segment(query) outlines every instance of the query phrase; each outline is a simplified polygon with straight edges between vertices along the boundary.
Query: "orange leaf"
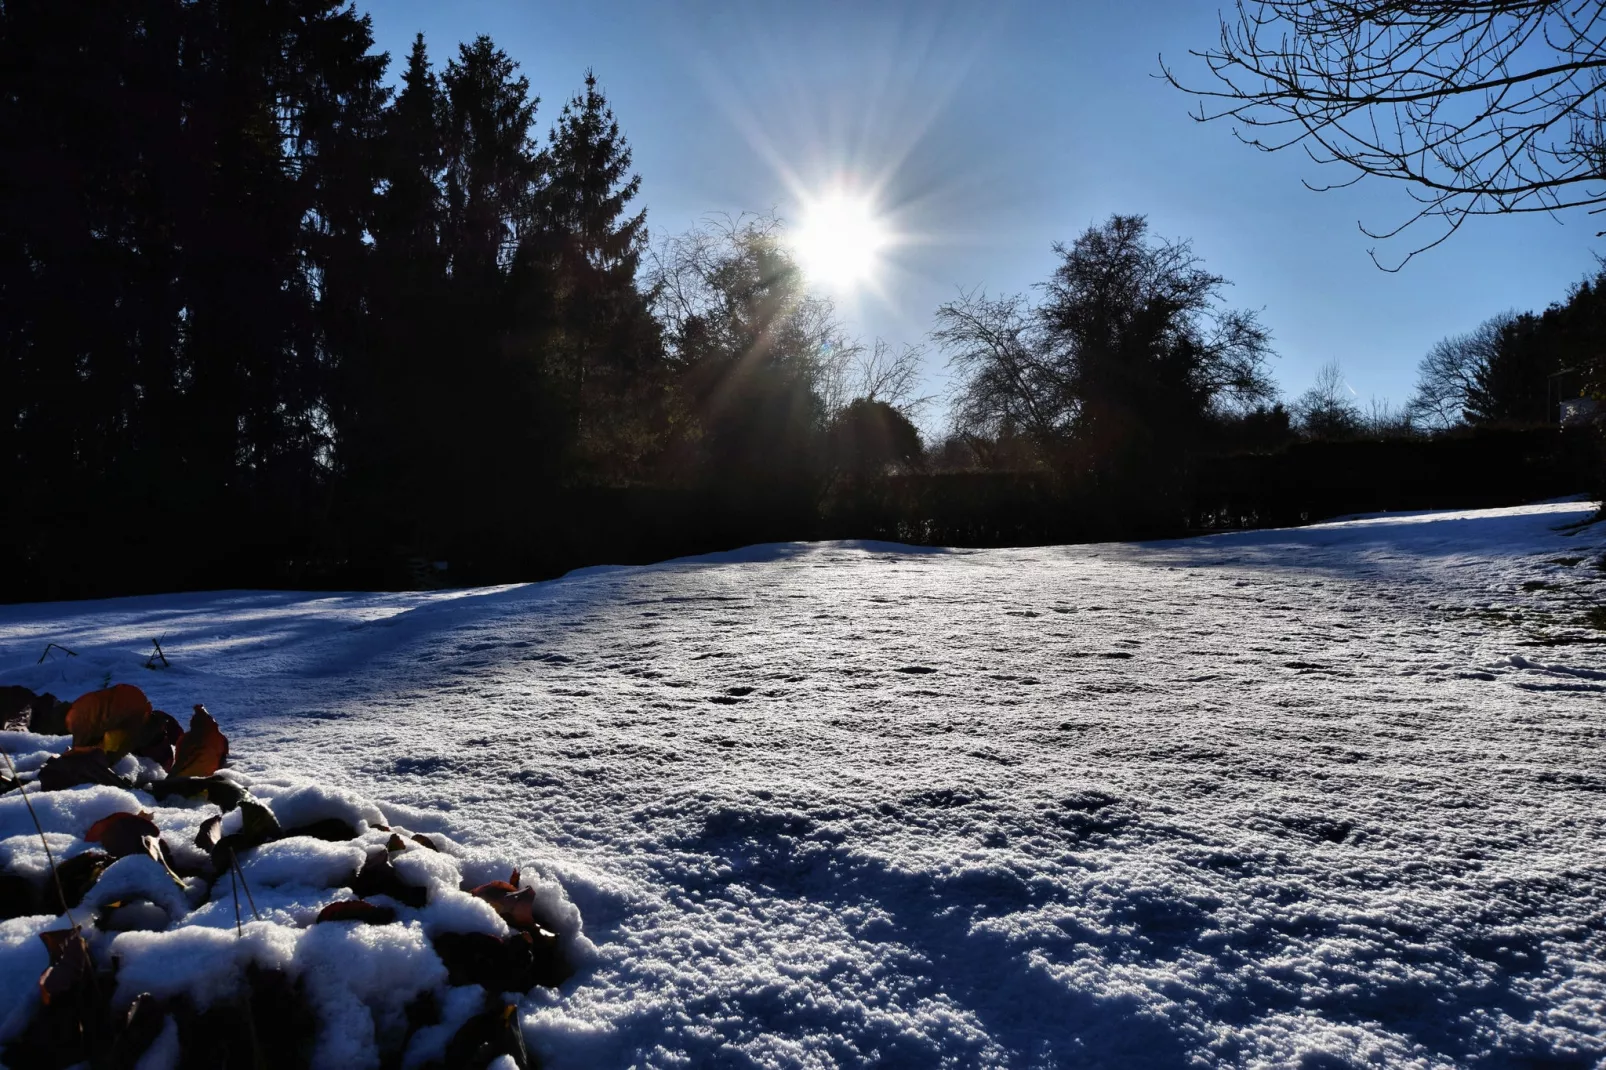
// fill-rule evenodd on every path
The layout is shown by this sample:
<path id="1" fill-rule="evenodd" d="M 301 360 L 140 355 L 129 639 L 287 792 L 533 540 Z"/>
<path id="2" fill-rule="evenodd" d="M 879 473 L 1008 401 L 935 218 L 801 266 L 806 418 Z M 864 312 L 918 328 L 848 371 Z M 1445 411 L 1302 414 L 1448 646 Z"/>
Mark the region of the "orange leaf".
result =
<path id="1" fill-rule="evenodd" d="M 225 763 L 228 753 L 228 741 L 219 729 L 216 722 L 202 705 L 196 704 L 189 729 L 178 741 L 175 758 L 169 777 L 208 777 Z"/>
<path id="2" fill-rule="evenodd" d="M 74 746 L 97 746 L 104 750 L 113 761 L 132 750 L 145 744 L 150 728 L 152 704 L 140 689 L 132 685 L 119 684 L 110 688 L 92 692 L 82 696 L 73 703 L 66 716 L 67 729 L 72 734 Z"/>

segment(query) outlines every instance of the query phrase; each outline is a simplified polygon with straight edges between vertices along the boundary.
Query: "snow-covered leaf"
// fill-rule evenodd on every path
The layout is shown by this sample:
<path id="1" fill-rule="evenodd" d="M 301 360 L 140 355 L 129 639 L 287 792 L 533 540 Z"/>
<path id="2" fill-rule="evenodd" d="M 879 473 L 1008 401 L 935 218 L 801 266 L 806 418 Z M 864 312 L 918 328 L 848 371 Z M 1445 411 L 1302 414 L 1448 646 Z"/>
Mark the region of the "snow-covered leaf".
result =
<path id="1" fill-rule="evenodd" d="M 315 923 L 352 921 L 367 924 L 380 925 L 392 923 L 396 918 L 396 912 L 394 908 L 359 899 L 355 900 L 338 901 L 325 907 L 319 912 Z"/>
<path id="2" fill-rule="evenodd" d="M 63 754 L 46 761 L 40 769 L 38 783 L 41 791 L 58 791 L 88 784 L 127 788 L 132 786 L 131 782 L 112 771 L 106 752 L 98 747 L 74 747 Z"/>
<path id="3" fill-rule="evenodd" d="M 170 776 L 150 784 L 147 789 L 159 802 L 173 796 L 203 799 L 217 805 L 224 813 L 233 810 L 246 795 L 237 784 L 217 776 Z"/>

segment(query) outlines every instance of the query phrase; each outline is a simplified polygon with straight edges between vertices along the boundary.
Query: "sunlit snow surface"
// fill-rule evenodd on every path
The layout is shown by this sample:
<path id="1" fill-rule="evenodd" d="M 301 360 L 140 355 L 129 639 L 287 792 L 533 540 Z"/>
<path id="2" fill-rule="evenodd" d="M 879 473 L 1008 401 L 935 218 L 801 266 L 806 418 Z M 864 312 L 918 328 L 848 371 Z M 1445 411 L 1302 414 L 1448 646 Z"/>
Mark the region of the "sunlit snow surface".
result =
<path id="1" fill-rule="evenodd" d="M 601 956 L 559 994 L 526 1002 L 527 1036 L 548 1067 L 641 1066 L 1349 1066 L 1590 1066 L 1606 1054 L 1606 638 L 1585 616 L 1606 601 L 1606 525 L 1578 527 L 1594 507 L 1570 502 L 1508 510 L 1390 517 L 1171 543 L 942 552 L 862 544 L 780 545 L 641 568 L 589 570 L 552 583 L 429 595 L 230 593 L 0 608 L 0 679 L 71 697 L 110 678 L 138 683 L 169 711 L 204 701 L 230 733 L 241 768 L 311 774 L 428 812 L 468 842 L 495 843 L 566 885 Z M 160 637 L 174 668 L 145 671 L 151 638 Z M 33 664 L 51 640 L 80 653 Z"/>

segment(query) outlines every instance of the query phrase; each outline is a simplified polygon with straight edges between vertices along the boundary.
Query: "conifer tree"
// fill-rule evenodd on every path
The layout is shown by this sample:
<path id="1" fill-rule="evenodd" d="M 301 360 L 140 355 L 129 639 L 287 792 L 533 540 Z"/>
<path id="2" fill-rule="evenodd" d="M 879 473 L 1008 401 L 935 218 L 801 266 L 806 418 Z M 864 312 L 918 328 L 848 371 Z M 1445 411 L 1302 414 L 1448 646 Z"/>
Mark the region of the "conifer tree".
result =
<path id="1" fill-rule="evenodd" d="M 383 187 L 372 226 L 373 265 L 367 302 L 370 345 L 347 368 L 342 380 L 346 399 L 341 444 L 343 474 L 353 518 L 370 532 L 364 541 L 378 542 L 375 552 L 417 548 L 426 541 L 422 519 L 435 509 L 433 487 L 447 475 L 436 466 L 446 455 L 434 421 L 439 357 L 448 341 L 442 322 L 445 306 L 446 268 L 440 233 L 443 222 L 441 88 L 431 65 L 422 33 L 415 37 L 398 92 L 386 110 L 375 153 Z"/>
<path id="2" fill-rule="evenodd" d="M 644 210 L 630 211 L 642 180 L 631 172 L 631 150 L 592 72 L 587 71 L 584 90 L 566 102 L 541 157 L 543 181 L 537 200 L 537 227 L 525 244 L 526 284 L 546 291 L 544 346 L 551 383 L 561 393 L 566 435 L 575 461 L 596 476 L 619 478 L 637 470 L 652 447 L 660 420 L 663 384 L 659 330 L 636 280 L 647 238 Z"/>

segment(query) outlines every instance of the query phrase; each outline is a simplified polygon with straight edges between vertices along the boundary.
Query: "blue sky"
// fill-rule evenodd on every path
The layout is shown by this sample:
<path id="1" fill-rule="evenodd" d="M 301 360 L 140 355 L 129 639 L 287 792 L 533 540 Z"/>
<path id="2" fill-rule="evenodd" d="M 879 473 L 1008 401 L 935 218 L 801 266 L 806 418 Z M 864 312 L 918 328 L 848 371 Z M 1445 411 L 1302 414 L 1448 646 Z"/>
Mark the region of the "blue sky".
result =
<path id="1" fill-rule="evenodd" d="M 1202 84 L 1208 73 L 1185 53 L 1217 39 L 1217 4 L 1182 0 L 1047 2 L 602 2 L 555 4 L 529 0 L 371 0 L 375 36 L 399 68 L 414 33 L 423 30 L 437 66 L 475 34 L 487 33 L 518 62 L 541 98 L 542 131 L 593 67 L 633 147 L 651 229 L 658 235 L 686 229 L 707 213 L 774 210 L 796 220 L 799 190 L 823 189 L 839 179 L 878 186 L 880 203 L 900 235 L 875 291 L 836 296 L 851 331 L 901 344 L 922 342 L 937 305 L 967 287 L 1015 293 L 1047 277 L 1055 262 L 1050 246 L 1117 212 L 1146 214 L 1159 236 L 1192 239 L 1206 266 L 1231 280 L 1230 302 L 1261 310 L 1280 354 L 1272 369 L 1289 397 L 1308 387 L 1322 363 L 1337 359 L 1358 399 L 1409 397 L 1417 361 L 1433 342 L 1505 309 L 1542 308 L 1593 269 L 1606 221 L 1583 213 L 1480 219 L 1394 275 L 1374 268 L 1357 220 L 1379 230 L 1401 221 L 1413 207 L 1403 187 L 1378 181 L 1318 195 L 1300 185 L 1346 177 L 1292 152 L 1268 155 L 1239 144 L 1225 123 L 1199 124 L 1188 117 L 1195 101 L 1156 78 L 1159 57 Z M 928 390 L 942 391 L 946 380 L 941 356 L 928 357 Z M 1378 250 L 1396 261 L 1411 249 L 1409 233 Z"/>

